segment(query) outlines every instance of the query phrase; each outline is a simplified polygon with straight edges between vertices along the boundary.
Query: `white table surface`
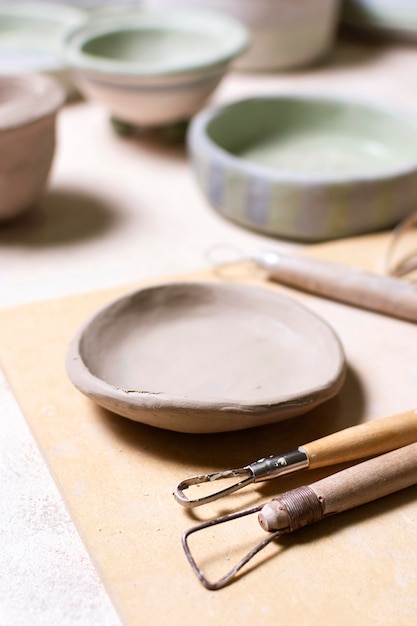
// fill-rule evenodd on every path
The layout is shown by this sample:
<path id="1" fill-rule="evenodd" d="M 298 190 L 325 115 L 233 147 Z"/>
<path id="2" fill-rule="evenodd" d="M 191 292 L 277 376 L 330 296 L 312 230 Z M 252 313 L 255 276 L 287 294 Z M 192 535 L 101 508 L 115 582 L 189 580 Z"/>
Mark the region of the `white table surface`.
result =
<path id="1" fill-rule="evenodd" d="M 126 139 L 114 134 L 105 111 L 99 105 L 80 102 L 65 107 L 59 115 L 57 151 L 47 191 L 38 207 L 16 222 L 0 227 L 0 306 L 6 307 L 153 278 L 196 270 L 207 266 L 206 254 L 214 245 L 228 243 L 250 252 L 260 245 L 288 247 L 293 245 L 252 233 L 222 219 L 207 204 L 196 186 L 189 167 L 184 147 L 140 138 Z M 0 505 L 0 623 L 9 626 L 66 626 L 87 625 L 114 626 L 120 623 L 35 444 L 5 379 L 0 376 L 0 471 L 2 495 Z M 378 47 L 351 42 L 339 43 L 328 62 L 309 71 L 287 74 L 254 75 L 230 74 L 218 89 L 213 100 L 223 102 L 240 97 L 286 90 L 297 91 L 325 90 L 405 105 L 417 112 L 417 46 Z"/>

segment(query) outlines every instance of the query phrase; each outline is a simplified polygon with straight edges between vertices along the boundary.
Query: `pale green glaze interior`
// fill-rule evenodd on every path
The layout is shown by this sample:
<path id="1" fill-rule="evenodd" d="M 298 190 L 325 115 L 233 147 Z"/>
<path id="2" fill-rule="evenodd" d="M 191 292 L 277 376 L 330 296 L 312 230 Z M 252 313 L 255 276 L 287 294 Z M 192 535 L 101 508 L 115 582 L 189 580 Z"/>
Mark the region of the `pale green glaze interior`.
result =
<path id="1" fill-rule="evenodd" d="M 114 19 L 108 15 L 96 21 L 87 22 L 84 27 L 75 31 L 67 41 L 65 56 L 70 67 L 81 71 L 96 72 L 104 75 L 155 78 L 179 74 L 224 69 L 229 62 L 246 49 L 249 43 L 249 35 L 247 29 L 239 22 L 224 14 L 205 11 L 175 10 L 156 10 L 145 8 L 116 12 Z"/>
<path id="2" fill-rule="evenodd" d="M 19 16 L 1 15 L 1 6 L 0 8 L 0 34 L 4 34 L 10 32 L 20 32 L 25 31 L 28 36 L 34 33 L 42 33 L 47 36 L 55 33 L 57 28 L 61 25 L 54 18 L 37 17 L 36 15 L 30 16 Z"/>
<path id="3" fill-rule="evenodd" d="M 60 45 L 61 32 L 56 20 L 32 17 L 4 16 L 0 15 L 0 60 L 5 63 L 12 63 L 24 62 L 30 66 L 35 64 L 42 59 L 52 62 Z"/>
<path id="4" fill-rule="evenodd" d="M 206 134 L 217 145 L 232 155 L 251 163 L 298 175 L 346 177 L 377 175 L 382 172 L 406 169 L 408 164 L 417 162 L 417 125 L 395 114 L 365 105 L 321 99 L 304 99 L 284 97 L 256 99 L 241 101 L 224 108 L 209 121 Z"/>
<path id="5" fill-rule="evenodd" d="M 178 29 L 153 26 L 141 29 L 125 29 L 99 35 L 85 43 L 82 47 L 82 52 L 89 55 L 106 59 L 129 63 L 139 62 L 150 66 L 165 66 L 168 58 L 172 62 L 188 62 L 199 63 L 211 58 L 217 51 L 219 44 L 219 38 L 213 33 L 194 32 Z"/>
<path id="6" fill-rule="evenodd" d="M 18 70 L 22 67 L 28 70 L 33 70 L 56 67 L 62 64 L 62 49 L 63 39 L 68 31 L 83 21 L 83 12 L 75 8 L 60 6 L 36 5 L 26 7 L 17 3 L 14 5 L 0 6 L 0 68 L 2 72 L 11 73 Z"/>

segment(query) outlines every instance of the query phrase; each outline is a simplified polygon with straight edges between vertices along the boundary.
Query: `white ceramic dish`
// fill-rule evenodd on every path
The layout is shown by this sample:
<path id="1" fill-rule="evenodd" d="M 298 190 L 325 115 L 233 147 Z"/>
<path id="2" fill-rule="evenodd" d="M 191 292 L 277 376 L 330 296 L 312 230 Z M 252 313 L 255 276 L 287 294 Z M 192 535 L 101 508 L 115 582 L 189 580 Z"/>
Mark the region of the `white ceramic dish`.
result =
<path id="1" fill-rule="evenodd" d="M 57 114 L 65 99 L 65 92 L 56 80 L 44 75 L 0 76 L 0 221 L 7 221 L 17 216 L 34 204 L 41 194 L 47 181 L 55 150 L 55 124 Z"/>
<path id="2" fill-rule="evenodd" d="M 100 405 L 125 417 L 154 426 L 175 431 L 194 433 L 223 432 L 257 426 L 293 417 L 313 408 L 336 394 L 343 383 L 345 371 L 344 353 L 338 338 L 326 322 L 299 304 L 270 290 L 249 286 L 218 283 L 171 283 L 147 288 L 127 295 L 103 308 L 84 324 L 73 340 L 68 351 L 67 368 L 70 379 L 78 389 Z"/>
<path id="3" fill-rule="evenodd" d="M 117 120 L 137 126 L 161 126 L 189 119 L 201 107 L 225 74 L 231 61 L 248 46 L 248 35 L 246 29 L 235 20 L 225 15 L 202 11 L 165 11 L 138 9 L 127 10 L 110 16 L 93 18 L 85 27 L 80 29 L 69 39 L 66 56 L 80 90 L 88 97 L 101 102 Z"/>
<path id="4" fill-rule="evenodd" d="M 191 161 L 199 185 L 210 204 L 223 215 L 244 226 L 272 235 L 304 241 L 317 241 L 366 233 L 392 227 L 417 207 L 417 121 L 407 112 L 387 109 L 380 105 L 324 96 L 278 95 L 238 101 L 225 106 L 208 109 L 195 116 L 189 128 L 188 142 Z"/>
<path id="5" fill-rule="evenodd" d="M 262 71 L 285 70 L 307 66 L 325 57 L 332 48 L 339 19 L 340 0 L 144 0 L 145 4 L 152 6 L 173 8 L 178 7 L 196 8 L 200 7 L 224 12 L 238 19 L 248 27 L 251 35 L 251 46 L 234 64 L 235 68 L 251 71 Z"/>
<path id="6" fill-rule="evenodd" d="M 341 22 L 350 29 L 366 36 L 381 39 L 403 41 L 417 41 L 417 3 L 413 0 L 344 0 L 341 18 Z"/>
<path id="7" fill-rule="evenodd" d="M 63 57 L 63 48 L 65 39 L 72 30 L 84 23 L 87 18 L 87 13 L 79 7 L 32 1 L 8 2 L 0 3 L 0 74 L 7 74 L 48 73 L 60 81 L 70 96 L 74 95 L 74 87 L 70 79 Z"/>

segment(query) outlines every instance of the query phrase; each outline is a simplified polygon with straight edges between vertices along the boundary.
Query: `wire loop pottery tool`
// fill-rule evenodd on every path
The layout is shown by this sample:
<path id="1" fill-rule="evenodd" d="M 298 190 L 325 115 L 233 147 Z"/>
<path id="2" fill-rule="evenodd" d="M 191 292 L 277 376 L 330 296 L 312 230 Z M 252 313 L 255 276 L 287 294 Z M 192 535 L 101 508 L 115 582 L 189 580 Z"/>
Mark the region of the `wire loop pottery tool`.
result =
<path id="1" fill-rule="evenodd" d="M 407 237 L 412 234 L 416 234 L 414 230 L 417 226 L 417 213 L 414 213 L 402 221 L 393 229 L 385 258 L 385 269 L 387 274 L 398 278 L 408 275 L 417 269 L 417 255 L 416 240 L 414 237 L 412 247 L 406 246 L 405 241 Z M 399 248 L 403 249 L 401 255 L 399 253 Z"/>
<path id="2" fill-rule="evenodd" d="M 417 441 L 417 409 L 344 429 L 337 432 L 301 446 L 297 450 L 264 458 L 240 468 L 199 475 L 180 481 L 174 492 L 174 496 L 178 503 L 187 508 L 199 506 L 213 501 L 230 494 L 252 483 L 268 480 L 303 469 L 313 469 L 366 458 L 380 454 Z M 206 483 L 211 483 L 230 478 L 238 478 L 236 483 L 221 490 L 195 499 L 189 499 L 184 492 L 190 487 Z"/>
<path id="3" fill-rule="evenodd" d="M 260 250 L 254 254 L 253 259 L 256 265 L 265 269 L 270 279 L 286 285 L 364 309 L 381 313 L 396 318 L 413 322 L 417 322 L 417 290 L 416 286 L 396 277 L 380 275 L 360 269 L 346 266 L 342 264 L 318 259 L 314 259 L 299 255 L 290 255 L 269 251 Z"/>
<path id="4" fill-rule="evenodd" d="M 392 247 L 397 245 L 397 238 L 411 227 L 407 221 L 398 232 L 394 232 L 385 263 L 387 274 L 381 275 L 354 267 L 347 266 L 341 263 L 314 258 L 300 254 L 289 254 L 267 249 L 260 249 L 245 255 L 234 247 L 225 245 L 213 247 L 207 255 L 220 277 L 229 265 L 250 262 L 255 267 L 265 271 L 268 279 L 293 288 L 363 309 L 380 313 L 410 322 L 417 323 L 417 286 L 409 281 L 399 278 L 415 268 L 416 262 L 415 254 L 394 268 Z"/>
<path id="5" fill-rule="evenodd" d="M 284 534 L 290 533 L 329 516 L 357 507 L 411 486 L 417 484 L 417 443 L 412 443 L 346 469 L 309 485 L 302 486 L 277 496 L 268 503 L 217 518 L 194 527 L 185 532 L 182 537 L 182 544 L 188 560 L 197 576 L 204 586 L 211 590 L 217 590 L 225 586 L 250 560 L 270 543 Z M 251 550 L 226 574 L 215 582 L 209 581 L 197 564 L 190 550 L 188 540 L 192 534 L 210 527 L 237 519 L 258 512 L 258 523 L 269 535 Z"/>

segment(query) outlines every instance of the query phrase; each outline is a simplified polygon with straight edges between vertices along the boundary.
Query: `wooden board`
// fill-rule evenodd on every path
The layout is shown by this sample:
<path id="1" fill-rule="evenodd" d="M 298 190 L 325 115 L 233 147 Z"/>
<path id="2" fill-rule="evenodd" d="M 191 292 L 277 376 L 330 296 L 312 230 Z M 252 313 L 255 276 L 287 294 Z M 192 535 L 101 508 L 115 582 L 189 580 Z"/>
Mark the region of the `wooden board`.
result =
<path id="1" fill-rule="evenodd" d="M 285 452 L 318 437 L 350 425 L 417 407 L 417 326 L 266 283 L 261 276 L 246 271 L 227 279 L 256 281 L 299 300 L 326 319 L 337 332 L 345 348 L 349 368 L 346 382 L 338 397 L 302 417 L 270 426 L 219 435 L 187 435 L 154 429 L 105 412 L 79 393 L 69 381 L 63 368 L 67 346 L 78 326 L 97 308 L 133 286 L 29 305 L 0 312 L 0 354 L 4 371 L 91 556 L 124 623 L 129 626 L 154 623 L 159 625 L 206 626 L 235 623 L 257 625 L 262 622 L 293 624 L 417 624 L 417 487 L 407 490 L 303 530 L 270 547 L 239 579 L 222 591 L 208 592 L 197 580 L 184 556 L 180 539 L 184 529 L 218 514 L 264 501 L 279 491 L 317 479 L 325 473 L 310 472 L 257 485 L 223 502 L 189 513 L 176 503 L 171 493 L 178 481 L 190 475 L 239 466 L 271 453 Z M 311 247 L 304 252 L 380 271 L 388 240 L 385 234 Z M 263 536 L 255 518 L 243 528 L 225 528 L 223 537 L 213 530 L 201 541 L 201 557 L 216 556 L 208 572 L 218 576 L 232 565 L 236 555 L 228 543 L 234 541 L 240 550 Z M 219 279 L 209 272 L 184 278 Z"/>

